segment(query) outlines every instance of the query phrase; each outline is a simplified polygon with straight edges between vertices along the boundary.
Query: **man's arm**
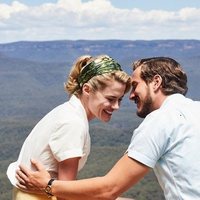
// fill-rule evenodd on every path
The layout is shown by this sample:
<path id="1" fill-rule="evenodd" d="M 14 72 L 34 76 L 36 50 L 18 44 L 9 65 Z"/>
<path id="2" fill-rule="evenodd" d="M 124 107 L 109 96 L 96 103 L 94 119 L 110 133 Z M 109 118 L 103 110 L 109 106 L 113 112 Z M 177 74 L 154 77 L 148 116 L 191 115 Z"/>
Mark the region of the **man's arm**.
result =
<path id="1" fill-rule="evenodd" d="M 80 157 L 75 157 L 77 158 L 73 158 L 67 159 L 58 163 L 58 180 L 63 180 L 65 181 L 70 180 L 74 180 L 76 179 Z M 41 189 L 39 185 L 36 188 L 36 185 L 29 183 L 31 182 L 27 183 L 25 180 L 24 182 L 22 177 L 26 178 L 26 177 L 25 173 L 23 173 L 21 178 L 20 179 L 20 175 L 16 174 L 16 178 L 17 178 L 19 182 L 17 184 L 18 187 L 25 192 L 37 194 L 44 194 L 44 189 Z M 40 163 L 36 164 L 38 162 L 34 161 L 31 161 L 36 170 L 38 170 L 39 174 L 42 173 L 41 170 L 41 168 L 44 173 L 45 171 L 44 179 L 45 181 L 45 177 L 48 179 L 52 178 L 51 177 L 49 173 L 45 170 L 44 166 Z M 31 171 L 27 169 L 24 165 L 24 168 L 26 172 L 31 174 Z M 58 198 L 58 200 L 63 200 L 62 198 Z M 54 177 L 53 175 L 52 177 Z"/>
<path id="2" fill-rule="evenodd" d="M 87 200 L 113 200 L 115 199 L 129 188 L 135 184 L 149 171 L 149 167 L 146 166 L 138 162 L 131 158 L 130 159 L 127 154 L 122 157 L 106 175 L 102 177 L 91 178 L 89 179 L 85 179 L 77 181 L 63 181 L 55 180 L 52 185 L 52 193 L 56 196 L 67 199 L 74 200 L 78 200 L 82 199 Z M 22 188 L 27 186 L 25 184 L 29 185 L 29 184 L 34 186 L 43 190 L 47 184 L 49 180 L 49 176 L 42 166 L 36 162 L 36 166 L 39 171 L 33 172 L 24 167 L 21 167 L 22 172 L 18 172 L 19 177 L 20 175 L 21 182 L 24 182 Z"/>

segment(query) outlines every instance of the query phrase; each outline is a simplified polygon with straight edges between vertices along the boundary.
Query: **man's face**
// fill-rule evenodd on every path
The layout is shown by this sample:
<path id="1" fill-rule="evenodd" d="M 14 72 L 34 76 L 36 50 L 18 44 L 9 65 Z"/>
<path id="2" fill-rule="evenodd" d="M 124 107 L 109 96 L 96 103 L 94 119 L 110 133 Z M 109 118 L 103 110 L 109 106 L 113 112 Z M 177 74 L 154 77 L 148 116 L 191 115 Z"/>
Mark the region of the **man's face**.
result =
<path id="1" fill-rule="evenodd" d="M 145 84 L 147 83 L 140 77 L 140 72 L 141 70 L 139 66 L 133 73 L 132 76 L 132 89 L 129 98 L 134 101 L 137 105 L 137 115 L 142 118 L 145 118 L 153 109 L 153 101 L 152 97 L 151 88 L 149 84 Z"/>

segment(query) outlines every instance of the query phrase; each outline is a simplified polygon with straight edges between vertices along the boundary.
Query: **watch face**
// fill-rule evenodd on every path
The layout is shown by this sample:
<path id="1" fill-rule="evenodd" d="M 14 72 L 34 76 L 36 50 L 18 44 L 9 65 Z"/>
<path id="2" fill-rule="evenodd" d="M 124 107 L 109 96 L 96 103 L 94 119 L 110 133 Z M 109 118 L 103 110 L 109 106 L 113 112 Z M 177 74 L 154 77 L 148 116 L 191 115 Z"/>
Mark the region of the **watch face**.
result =
<path id="1" fill-rule="evenodd" d="M 48 197 L 49 198 L 53 196 L 52 192 L 51 191 L 51 186 L 47 185 L 44 190 Z"/>
<path id="2" fill-rule="evenodd" d="M 53 195 L 51 189 L 52 182 L 56 179 L 53 178 L 51 179 L 49 180 L 51 181 L 49 181 L 47 186 L 46 186 L 44 190 L 48 197 L 54 196 Z"/>
<path id="3" fill-rule="evenodd" d="M 51 186 L 47 185 L 45 188 L 45 192 L 48 193 L 52 192 L 51 191 Z"/>

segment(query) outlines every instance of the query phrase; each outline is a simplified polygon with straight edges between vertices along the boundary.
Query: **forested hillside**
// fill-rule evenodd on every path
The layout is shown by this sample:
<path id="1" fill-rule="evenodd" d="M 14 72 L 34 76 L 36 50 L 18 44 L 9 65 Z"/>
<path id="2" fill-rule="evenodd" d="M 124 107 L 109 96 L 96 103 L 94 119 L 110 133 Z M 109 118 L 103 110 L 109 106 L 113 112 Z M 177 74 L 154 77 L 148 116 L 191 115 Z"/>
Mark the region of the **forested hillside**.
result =
<path id="1" fill-rule="evenodd" d="M 107 54 L 118 60 L 126 71 L 131 73 L 131 64 L 135 59 L 153 56 L 169 56 L 180 62 L 185 70 L 188 74 L 189 89 L 188 96 L 200 100 L 200 92 L 199 88 L 200 82 L 200 41 L 196 40 L 178 40 L 132 41 L 113 40 L 91 41 L 80 40 L 78 41 L 24 42 L 20 42 L 5 44 L 0 44 L 0 87 L 1 91 L 0 100 L 0 153 L 0 200 L 6 200 L 11 199 L 11 187 L 5 175 L 8 164 L 16 159 L 22 144 L 25 138 L 34 126 L 47 112 L 67 99 L 67 96 L 63 89 L 63 85 L 73 61 L 79 56 L 85 54 L 96 55 L 103 54 Z M 107 125 L 96 120 L 92 122 L 90 128 L 92 143 L 92 153 L 85 168 L 79 175 L 80 178 L 101 175 L 107 172 L 117 159 L 123 154 L 127 147 L 131 138 L 132 132 L 138 125 L 142 121 L 135 114 L 135 105 L 125 97 L 119 112 L 115 113 L 112 120 Z M 149 199 L 162 200 L 163 196 L 155 178 L 152 172 L 138 184 L 123 195 L 140 200 Z"/>

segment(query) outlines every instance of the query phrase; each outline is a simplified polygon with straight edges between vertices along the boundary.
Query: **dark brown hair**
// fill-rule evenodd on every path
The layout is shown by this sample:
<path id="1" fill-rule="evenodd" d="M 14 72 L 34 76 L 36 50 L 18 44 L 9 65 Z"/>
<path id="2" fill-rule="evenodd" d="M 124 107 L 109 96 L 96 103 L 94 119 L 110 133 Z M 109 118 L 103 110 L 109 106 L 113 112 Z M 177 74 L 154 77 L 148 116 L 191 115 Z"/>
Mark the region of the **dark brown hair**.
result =
<path id="1" fill-rule="evenodd" d="M 139 60 L 133 63 L 133 70 L 134 70 L 139 67 L 141 67 L 141 72 L 140 76 L 147 84 L 150 83 L 155 75 L 160 75 L 162 78 L 162 92 L 166 95 L 174 94 L 175 93 L 179 93 L 184 95 L 186 94 L 188 89 L 187 84 L 187 76 L 185 72 L 182 69 L 179 63 L 173 59 L 168 57 L 154 57 L 150 58 L 147 58 Z"/>

